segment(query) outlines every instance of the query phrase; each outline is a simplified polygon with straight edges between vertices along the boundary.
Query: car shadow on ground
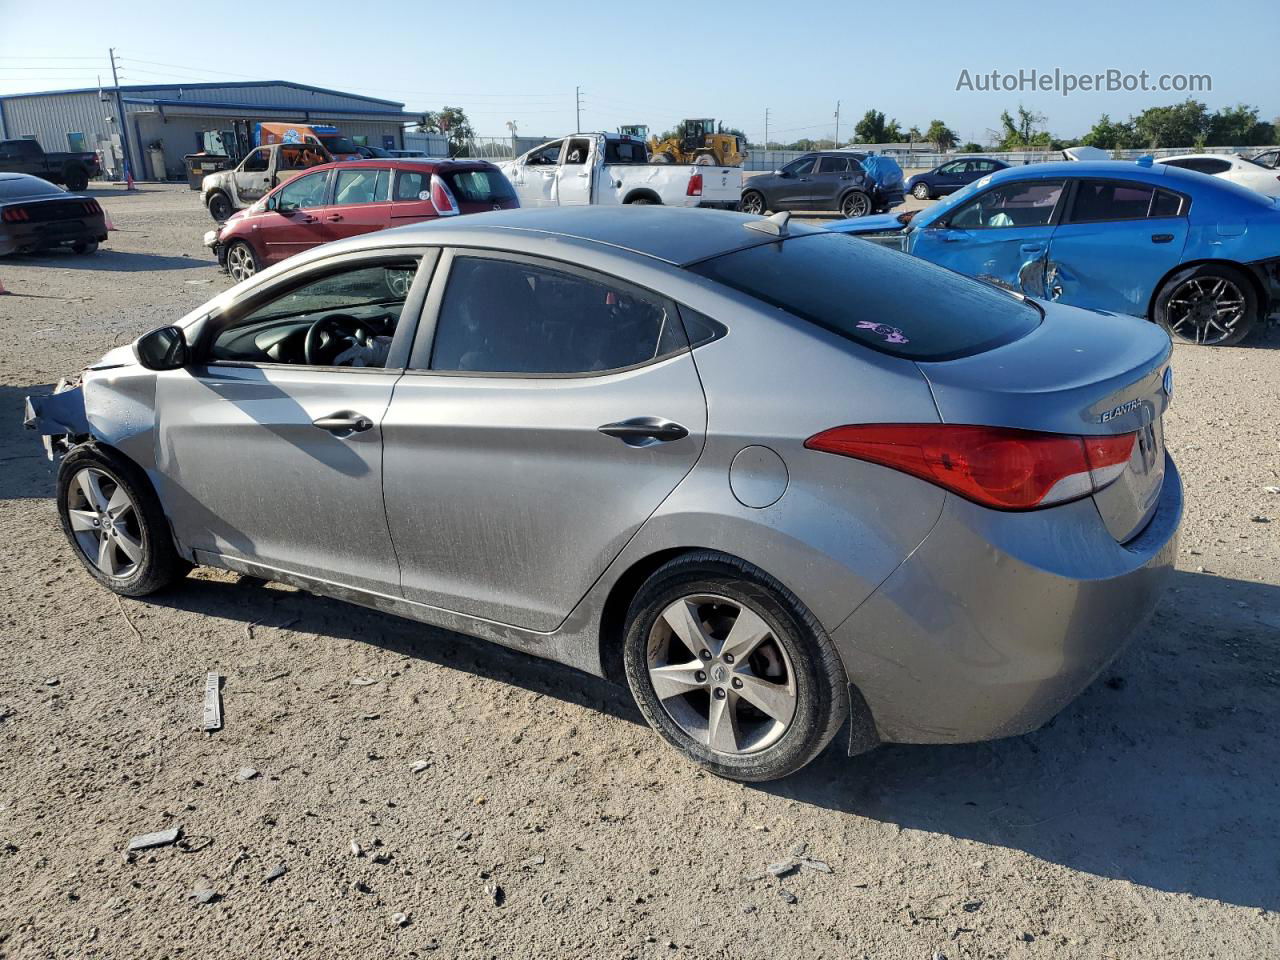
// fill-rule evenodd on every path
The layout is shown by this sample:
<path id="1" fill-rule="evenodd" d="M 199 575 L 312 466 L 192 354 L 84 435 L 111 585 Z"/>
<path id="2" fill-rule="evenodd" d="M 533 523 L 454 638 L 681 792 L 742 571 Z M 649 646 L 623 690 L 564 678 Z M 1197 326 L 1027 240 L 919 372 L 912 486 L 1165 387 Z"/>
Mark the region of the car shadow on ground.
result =
<path id="1" fill-rule="evenodd" d="M 771 794 L 913 830 L 1015 849 L 1068 868 L 1158 889 L 1271 910 L 1280 909 L 1280 838 L 1275 811 L 1280 808 L 1280 744 L 1273 721 L 1280 708 L 1280 675 L 1276 658 L 1280 624 L 1280 587 L 1179 571 L 1155 619 L 1120 660 L 1047 727 L 1030 735 L 984 744 L 953 746 L 885 746 L 855 759 L 843 756 L 841 738 L 809 768 L 788 779 L 755 787 Z M 149 601 L 210 616 L 268 624 L 291 622 L 291 629 L 375 644 L 400 654 L 471 673 L 643 725 L 628 691 L 598 678 L 462 635 L 245 578 L 240 581 L 192 580 Z"/>
<path id="2" fill-rule="evenodd" d="M 106 245 L 99 248 L 95 253 L 80 255 L 66 248 L 14 255 L 13 262 L 17 264 L 55 267 L 63 269 L 90 270 L 117 272 L 138 272 L 176 270 L 189 270 L 217 266 L 217 259 L 140 253 L 111 249 L 109 239 Z"/>

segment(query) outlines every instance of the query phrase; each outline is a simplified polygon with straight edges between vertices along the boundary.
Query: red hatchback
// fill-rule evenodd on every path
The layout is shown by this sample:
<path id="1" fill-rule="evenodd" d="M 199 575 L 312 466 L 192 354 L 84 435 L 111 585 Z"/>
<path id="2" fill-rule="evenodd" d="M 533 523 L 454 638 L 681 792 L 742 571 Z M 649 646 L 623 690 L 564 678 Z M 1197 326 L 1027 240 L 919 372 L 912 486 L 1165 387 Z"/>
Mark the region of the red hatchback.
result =
<path id="1" fill-rule="evenodd" d="M 318 245 L 343 238 L 440 217 L 519 207 L 514 189 L 496 166 L 481 160 L 368 159 L 319 165 L 279 185 L 253 206 L 235 214 L 217 229 L 205 233 L 205 243 L 216 252 L 220 264 L 237 281 L 245 280 L 264 267 Z"/>

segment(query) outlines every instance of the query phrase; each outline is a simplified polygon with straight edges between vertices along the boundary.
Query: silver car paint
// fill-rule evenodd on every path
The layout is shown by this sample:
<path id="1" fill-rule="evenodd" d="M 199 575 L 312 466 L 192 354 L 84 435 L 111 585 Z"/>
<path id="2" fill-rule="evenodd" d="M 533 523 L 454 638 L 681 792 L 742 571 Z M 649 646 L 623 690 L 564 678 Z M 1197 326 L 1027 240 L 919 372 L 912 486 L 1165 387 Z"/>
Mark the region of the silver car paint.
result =
<path id="1" fill-rule="evenodd" d="M 656 250 L 639 252 L 568 236 L 512 226 L 508 215 L 481 215 L 460 222 L 404 228 L 331 245 L 265 271 L 182 319 L 190 339 L 199 339 L 236 300 L 285 274 L 326 258 L 401 245 L 443 244 L 495 248 L 554 258 L 627 277 L 721 321 L 730 332 L 694 351 L 695 368 L 707 395 L 705 446 L 692 468 L 632 536 L 600 537 L 595 563 L 608 564 L 557 627 L 540 630 L 484 616 L 484 606 L 455 611 L 408 597 L 382 573 L 354 573 L 324 554 L 346 546 L 314 511 L 332 509 L 335 486 L 298 490 L 282 527 L 319 541 L 283 560 L 267 562 L 247 545 L 240 557 L 228 528 L 208 537 L 196 532 L 202 505 L 171 490 L 164 500 L 184 554 L 198 562 L 249 572 L 512 646 L 595 673 L 607 671 L 601 633 L 615 588 L 668 552 L 691 546 L 720 549 L 761 566 L 798 594 L 832 636 L 882 739 L 963 740 L 1019 732 L 1058 708 L 1106 661 L 1153 603 L 1176 541 L 1182 492 L 1170 465 L 1159 507 L 1145 531 L 1125 545 L 1115 543 L 1091 498 L 1026 515 L 989 511 L 893 470 L 803 449 L 803 439 L 827 427 L 850 422 L 937 422 L 939 403 L 964 395 L 963 385 L 948 386 L 933 371 L 933 391 L 918 365 L 870 351 L 661 261 Z M 119 350 L 85 374 L 85 400 L 94 436 L 127 452 L 163 488 L 176 451 L 155 437 L 156 390 L 193 386 L 178 376 L 157 378 Z M 729 463 L 747 445 L 766 445 L 784 460 L 788 475 L 784 496 L 763 510 L 746 507 L 734 497 L 728 483 Z M 220 447 L 238 469 L 217 468 L 248 497 L 269 493 L 281 474 L 271 458 L 246 462 L 233 447 Z M 159 410 L 159 420 L 176 437 L 199 432 L 181 411 Z M 572 589 L 538 608 L 533 603 L 525 623 L 549 624 Z M 398 477 L 409 482 L 410 443 L 404 453 L 389 453 Z M 337 482 L 339 465 L 320 455 L 321 476 Z M 705 245 L 725 248 L 725 223 L 720 220 Z M 590 221 L 566 221 L 566 234 L 590 233 Z M 400 417 L 393 394 L 384 426 L 392 429 Z M 519 544 L 532 563 L 540 560 L 531 539 Z M 650 488 L 633 508 L 642 512 L 655 492 Z M 701 239 L 682 236 L 679 245 L 696 250 Z M 614 215 L 648 215 L 644 208 Z"/>

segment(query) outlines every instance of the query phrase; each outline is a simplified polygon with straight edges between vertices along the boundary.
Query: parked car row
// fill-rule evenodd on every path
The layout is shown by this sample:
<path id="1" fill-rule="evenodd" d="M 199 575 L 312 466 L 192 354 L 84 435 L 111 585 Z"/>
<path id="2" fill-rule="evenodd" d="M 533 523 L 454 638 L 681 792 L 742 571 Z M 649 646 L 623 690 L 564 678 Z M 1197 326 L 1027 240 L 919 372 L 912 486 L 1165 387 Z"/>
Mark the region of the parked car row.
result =
<path id="1" fill-rule="evenodd" d="M 96 199 L 69 193 L 64 189 L 40 177 L 24 174 L 0 173 L 0 257 L 17 252 L 31 252 L 67 246 L 79 255 L 95 252 L 99 243 L 107 239 L 107 223 L 105 213 Z"/>

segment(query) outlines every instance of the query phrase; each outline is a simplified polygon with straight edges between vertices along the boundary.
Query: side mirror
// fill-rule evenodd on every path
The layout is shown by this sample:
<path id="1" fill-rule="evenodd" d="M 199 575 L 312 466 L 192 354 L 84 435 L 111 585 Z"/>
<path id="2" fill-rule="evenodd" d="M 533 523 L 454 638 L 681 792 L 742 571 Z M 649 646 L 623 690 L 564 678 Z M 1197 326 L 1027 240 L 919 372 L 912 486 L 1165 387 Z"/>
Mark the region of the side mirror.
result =
<path id="1" fill-rule="evenodd" d="M 273 211 L 278 210 L 279 204 L 279 195 L 270 195 L 265 202 L 265 209 Z"/>
<path id="2" fill-rule="evenodd" d="M 775 171 L 775 175 L 781 178 L 787 179 L 792 177 L 792 174 L 786 171 L 782 170 Z"/>
<path id="3" fill-rule="evenodd" d="M 146 369 L 158 371 L 178 369 L 186 365 L 189 359 L 189 352 L 183 328 L 175 326 L 167 326 L 152 331 L 139 338 L 134 345 L 134 351 L 139 363 Z"/>

